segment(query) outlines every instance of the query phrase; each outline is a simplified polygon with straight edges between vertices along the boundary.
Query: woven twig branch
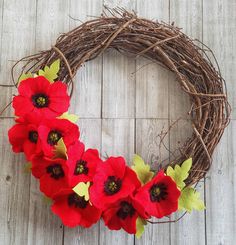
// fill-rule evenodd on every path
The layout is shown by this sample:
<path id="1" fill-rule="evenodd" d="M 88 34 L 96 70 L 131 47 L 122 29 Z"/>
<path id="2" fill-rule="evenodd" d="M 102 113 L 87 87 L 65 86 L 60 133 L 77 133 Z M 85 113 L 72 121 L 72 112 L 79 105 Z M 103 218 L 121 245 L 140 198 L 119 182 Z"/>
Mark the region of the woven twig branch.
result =
<path id="1" fill-rule="evenodd" d="M 63 59 L 59 76 L 59 79 L 65 82 L 71 88 L 73 77 L 84 62 L 94 59 L 108 49 L 115 49 L 121 52 L 128 52 L 134 54 L 136 57 L 143 56 L 163 66 L 175 74 L 181 87 L 189 96 L 192 105 L 190 113 L 193 129 L 193 135 L 185 143 L 180 155 L 170 164 L 179 163 L 192 156 L 193 160 L 193 165 L 187 183 L 189 185 L 197 182 L 204 177 L 211 165 L 213 152 L 229 122 L 230 108 L 227 98 L 227 94 L 224 80 L 220 73 L 219 68 L 215 69 L 210 61 L 207 54 L 213 52 L 199 41 L 194 41 L 180 31 L 180 29 L 174 26 L 137 17 L 136 14 L 128 12 L 122 9 L 116 9 L 112 10 L 108 10 L 109 16 L 105 14 L 98 18 L 86 22 L 69 32 L 65 34 L 60 35 L 55 45 L 49 50 L 40 52 L 40 53 L 26 57 L 19 61 L 25 62 L 21 72 L 36 71 L 49 64 L 59 58 Z M 12 72 L 14 75 L 14 66 Z"/>

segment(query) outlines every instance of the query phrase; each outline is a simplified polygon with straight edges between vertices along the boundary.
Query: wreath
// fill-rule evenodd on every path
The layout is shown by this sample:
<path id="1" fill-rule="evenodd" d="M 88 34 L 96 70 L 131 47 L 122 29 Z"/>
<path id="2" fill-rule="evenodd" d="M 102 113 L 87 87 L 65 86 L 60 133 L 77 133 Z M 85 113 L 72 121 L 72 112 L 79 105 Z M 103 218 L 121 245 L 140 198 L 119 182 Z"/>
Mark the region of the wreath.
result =
<path id="1" fill-rule="evenodd" d="M 68 33 L 60 35 L 56 43 L 51 49 L 22 59 L 11 69 L 14 82 L 14 69 L 19 62 L 25 61 L 21 75 L 16 84 L 19 94 L 14 96 L 12 105 L 15 113 L 15 124 L 9 131 L 9 140 L 14 152 L 24 152 L 32 174 L 40 181 L 40 189 L 52 202 L 51 211 L 60 217 L 64 225 L 71 227 L 77 226 L 90 227 L 102 218 L 106 226 L 112 230 L 118 230 L 122 228 L 127 232 L 140 237 L 147 223 L 177 222 L 185 213 L 194 210 L 203 210 L 205 206 L 194 186 L 208 171 L 212 162 L 212 154 L 222 135 L 225 128 L 229 122 L 230 109 L 227 99 L 226 87 L 219 70 L 215 69 L 208 56 L 210 49 L 198 41 L 191 39 L 174 26 L 137 17 L 137 15 L 120 9 L 108 10 L 110 14 L 104 14 L 100 17 L 86 22 Z M 184 144 L 179 156 L 163 169 L 152 170 L 139 155 L 135 155 L 130 167 L 122 156 L 116 157 L 112 156 L 102 159 L 97 149 L 86 149 L 80 138 L 79 128 L 75 123 L 78 116 L 68 113 L 71 97 L 73 93 L 73 77 L 82 64 L 100 55 L 110 48 L 115 49 L 119 51 L 145 57 L 163 66 L 174 73 L 181 87 L 189 96 L 191 104 L 190 115 L 194 134 Z M 185 212 L 176 220 L 169 219 L 171 214 L 179 211 Z M 168 221 L 157 221 L 163 217 L 168 217 Z M 156 221 L 150 220 L 155 217 Z"/>

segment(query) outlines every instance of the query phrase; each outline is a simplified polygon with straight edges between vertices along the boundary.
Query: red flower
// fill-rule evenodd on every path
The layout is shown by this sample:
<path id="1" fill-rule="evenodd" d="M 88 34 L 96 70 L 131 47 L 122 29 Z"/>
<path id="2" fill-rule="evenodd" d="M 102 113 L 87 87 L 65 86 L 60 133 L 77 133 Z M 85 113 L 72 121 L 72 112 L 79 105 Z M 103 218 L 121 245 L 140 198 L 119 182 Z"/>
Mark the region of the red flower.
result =
<path id="1" fill-rule="evenodd" d="M 110 204 L 115 202 L 120 199 L 126 197 L 139 187 L 140 187 L 140 183 L 135 172 L 127 166 L 126 166 L 124 158 L 120 157 L 109 157 L 104 163 L 97 165 L 97 170 L 93 180 L 93 184 L 90 189 L 90 197 L 93 204 L 99 208 L 104 209 Z"/>
<path id="2" fill-rule="evenodd" d="M 44 120 L 44 122 L 40 125 L 38 130 L 40 139 L 41 139 L 42 144 L 42 148 L 45 155 L 50 157 L 53 156 L 53 151 L 55 148 L 55 146 L 60 139 L 63 138 L 63 140 L 67 148 L 78 140 L 79 136 L 79 131 L 78 126 L 65 119 L 52 119 L 48 120 Z"/>
<path id="3" fill-rule="evenodd" d="M 148 214 L 157 218 L 161 218 L 170 214 L 178 209 L 178 199 L 180 195 L 180 191 L 177 187 L 175 182 L 173 181 L 171 177 L 165 175 L 163 171 L 160 171 L 152 180 L 140 188 L 135 196 L 135 198 L 139 203 L 144 205 L 145 209 Z"/>
<path id="4" fill-rule="evenodd" d="M 114 230 L 119 230 L 122 228 L 127 232 L 131 234 L 135 234 L 136 232 L 136 221 L 139 216 L 142 218 L 148 218 L 146 214 L 145 215 L 144 207 L 142 206 L 132 197 L 127 197 L 127 198 L 119 200 L 115 203 L 108 207 L 103 213 L 103 219 L 105 223 L 105 224 L 109 229 Z"/>
<path id="5" fill-rule="evenodd" d="M 97 150 L 93 149 L 89 149 L 85 151 L 83 142 L 76 142 L 75 144 L 68 148 L 68 159 L 67 163 L 69 168 L 69 172 L 70 184 L 73 187 L 80 182 L 90 182 L 92 181 L 95 174 L 97 165 L 103 161 L 99 158 L 99 154 Z"/>
<path id="6" fill-rule="evenodd" d="M 51 197 L 61 190 L 69 187 L 68 178 L 68 167 L 66 163 L 66 160 L 62 159 L 51 159 L 40 157 L 38 158 L 34 158 L 32 162 L 32 173 L 36 178 L 40 178 L 40 189 L 46 196 Z"/>
<path id="7" fill-rule="evenodd" d="M 74 192 L 70 189 L 67 189 L 62 191 L 55 196 L 53 198 L 54 201 L 52 207 L 52 211 L 61 218 L 63 224 L 69 227 L 74 227 L 78 225 L 85 227 L 89 227 L 94 224 L 100 219 L 101 215 L 101 210 L 98 209 L 90 204 L 89 201 L 85 201 L 84 197 L 80 197 Z"/>
<path id="8" fill-rule="evenodd" d="M 13 151 L 17 153 L 22 152 L 24 152 L 28 161 L 30 161 L 35 155 L 40 154 L 42 150 L 41 147 L 41 142 L 38 136 L 38 129 L 39 119 L 33 115 L 29 115 L 23 119 L 18 119 L 16 120 L 17 124 L 14 125 L 8 132 L 8 134 L 9 140 L 12 146 Z"/>
<path id="9" fill-rule="evenodd" d="M 23 116 L 30 113 L 34 112 L 42 116 L 42 115 L 48 118 L 52 118 L 60 115 L 68 110 L 70 99 L 67 93 L 67 86 L 63 83 L 59 81 L 51 83 L 43 76 L 39 76 L 34 78 L 29 78 L 21 82 L 18 88 L 19 95 L 14 97 L 13 102 L 13 107 L 17 116 Z"/>

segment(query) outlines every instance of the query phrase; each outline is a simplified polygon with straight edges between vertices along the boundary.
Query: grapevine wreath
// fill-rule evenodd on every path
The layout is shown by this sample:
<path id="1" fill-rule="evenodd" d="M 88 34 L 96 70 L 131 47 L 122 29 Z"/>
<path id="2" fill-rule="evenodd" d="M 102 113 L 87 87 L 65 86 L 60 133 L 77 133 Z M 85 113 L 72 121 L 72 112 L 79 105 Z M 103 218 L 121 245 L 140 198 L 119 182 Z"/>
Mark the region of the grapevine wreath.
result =
<path id="1" fill-rule="evenodd" d="M 19 94 L 14 96 L 12 105 L 15 113 L 15 124 L 9 131 L 9 139 L 14 152 L 23 152 L 29 162 L 32 173 L 40 182 L 40 189 L 52 202 L 51 211 L 60 217 L 64 225 L 71 227 L 80 226 L 88 228 L 94 224 L 101 218 L 109 229 L 116 230 L 123 229 L 127 232 L 140 237 L 147 223 L 154 223 L 175 222 L 180 219 L 171 220 L 169 215 L 180 210 L 184 213 L 204 209 L 204 203 L 193 185 L 203 178 L 211 165 L 213 152 L 221 137 L 225 128 L 229 122 L 230 109 L 227 99 L 226 87 L 219 70 L 214 68 L 208 57 L 210 49 L 198 41 L 191 39 L 174 26 L 137 17 L 137 15 L 120 9 L 108 10 L 110 14 L 104 14 L 100 17 L 86 22 L 68 33 L 60 35 L 56 43 L 51 49 L 22 59 L 13 67 L 12 73 L 14 82 L 14 69 L 20 61 L 25 61 L 20 78 L 16 84 Z M 82 64 L 102 54 L 109 48 L 115 49 L 119 51 L 145 57 L 161 65 L 175 74 L 182 90 L 189 95 L 191 106 L 190 114 L 193 130 L 192 137 L 187 140 L 181 150 L 178 157 L 163 169 L 153 170 L 138 155 L 134 156 L 133 162 L 128 165 L 123 157 L 109 157 L 102 159 L 96 149 L 86 149 L 80 138 L 79 127 L 75 124 L 77 116 L 67 113 L 73 91 L 73 77 Z M 167 221 L 157 220 L 163 217 L 168 217 Z"/>

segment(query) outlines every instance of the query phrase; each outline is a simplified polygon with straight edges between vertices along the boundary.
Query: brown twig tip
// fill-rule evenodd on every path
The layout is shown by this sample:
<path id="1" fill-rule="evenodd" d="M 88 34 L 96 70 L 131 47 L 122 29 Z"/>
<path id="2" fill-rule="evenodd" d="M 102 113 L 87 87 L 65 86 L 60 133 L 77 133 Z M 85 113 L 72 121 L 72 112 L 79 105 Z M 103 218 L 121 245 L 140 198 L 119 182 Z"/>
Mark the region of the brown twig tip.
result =
<path id="1" fill-rule="evenodd" d="M 191 156 L 193 159 L 193 164 L 187 184 L 192 184 L 197 182 L 204 177 L 211 165 L 211 156 L 222 135 L 225 128 L 229 124 L 230 108 L 228 103 L 225 82 L 221 75 L 218 64 L 212 51 L 205 45 L 199 41 L 193 40 L 180 31 L 182 30 L 175 26 L 157 22 L 138 17 L 134 12 L 129 12 L 121 8 L 111 9 L 107 8 L 102 16 L 96 18 L 88 21 L 68 32 L 59 36 L 55 45 L 50 49 L 22 59 L 25 63 L 22 68 L 22 72 L 35 72 L 59 58 L 63 60 L 59 76 L 60 80 L 65 82 L 69 86 L 73 86 L 72 78 L 83 63 L 95 58 L 109 49 L 115 49 L 121 52 L 134 54 L 134 57 L 142 56 L 161 65 L 175 74 L 181 87 L 189 97 L 192 105 L 191 110 L 189 114 L 192 120 L 194 133 L 185 143 L 181 150 L 181 154 L 174 159 L 173 164 L 182 162 L 187 158 Z M 217 71 L 213 66 L 208 54 L 211 54 L 217 66 Z M 14 73 L 15 65 L 12 70 L 12 76 L 14 81 Z"/>

